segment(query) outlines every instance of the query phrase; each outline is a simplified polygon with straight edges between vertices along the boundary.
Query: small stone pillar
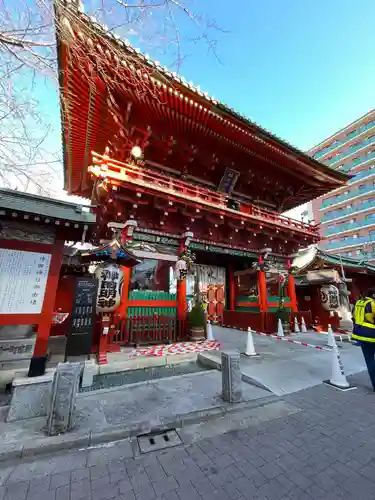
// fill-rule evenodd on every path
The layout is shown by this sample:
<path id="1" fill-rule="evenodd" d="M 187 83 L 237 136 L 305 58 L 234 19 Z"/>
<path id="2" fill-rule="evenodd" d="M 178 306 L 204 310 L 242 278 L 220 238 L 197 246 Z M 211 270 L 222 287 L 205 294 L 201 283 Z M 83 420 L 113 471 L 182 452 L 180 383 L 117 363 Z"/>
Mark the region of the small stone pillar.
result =
<path id="1" fill-rule="evenodd" d="M 240 353 L 234 352 L 222 352 L 221 357 L 222 385 L 222 396 L 225 402 L 236 403 L 241 401 L 242 397 L 242 384 L 240 366 Z"/>
<path id="2" fill-rule="evenodd" d="M 72 429 L 75 423 L 75 413 L 76 397 L 79 387 L 80 377 L 83 367 L 82 363 L 59 363 L 55 372 L 50 395 L 50 399 L 47 416 L 46 431 L 49 436 L 64 433 Z"/>
<path id="3" fill-rule="evenodd" d="M 93 359 L 89 360 L 86 360 L 84 363 L 82 381 L 81 386 L 84 387 L 91 387 L 93 384 L 94 376 L 98 375 L 99 369 L 97 365 Z"/>

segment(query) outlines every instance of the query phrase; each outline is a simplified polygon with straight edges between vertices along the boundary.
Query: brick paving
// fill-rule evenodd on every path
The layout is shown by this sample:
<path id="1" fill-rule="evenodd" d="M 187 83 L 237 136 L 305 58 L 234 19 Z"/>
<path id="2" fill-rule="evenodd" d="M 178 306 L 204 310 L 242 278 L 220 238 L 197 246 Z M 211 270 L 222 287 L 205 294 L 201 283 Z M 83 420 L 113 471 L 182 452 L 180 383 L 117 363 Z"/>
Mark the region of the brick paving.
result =
<path id="1" fill-rule="evenodd" d="M 115 446 L 73 452 L 15 464 L 3 464 L 0 468 L 0 500 L 230 500 L 314 500 L 375 500 L 375 394 L 369 391 L 366 374 L 354 377 L 360 386 L 357 390 L 343 393 L 326 386 L 319 386 L 289 396 L 283 399 L 303 410 L 298 413 L 263 424 L 202 440 L 188 446 L 183 446 L 133 457 L 133 451 L 129 442 L 119 443 Z"/>

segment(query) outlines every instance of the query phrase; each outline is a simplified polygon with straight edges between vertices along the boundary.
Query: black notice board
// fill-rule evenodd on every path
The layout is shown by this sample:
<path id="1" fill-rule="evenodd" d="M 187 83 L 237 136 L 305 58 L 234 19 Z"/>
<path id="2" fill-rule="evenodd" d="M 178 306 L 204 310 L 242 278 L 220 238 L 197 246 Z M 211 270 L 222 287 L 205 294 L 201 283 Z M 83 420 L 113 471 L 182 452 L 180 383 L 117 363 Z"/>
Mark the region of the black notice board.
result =
<path id="1" fill-rule="evenodd" d="M 69 330 L 67 335 L 67 339 L 65 357 L 70 356 L 76 356 L 87 355 L 91 353 L 92 341 L 95 323 L 96 311 L 96 305 L 98 285 L 98 280 L 95 278 L 77 278 L 75 286 L 75 290 Z"/>

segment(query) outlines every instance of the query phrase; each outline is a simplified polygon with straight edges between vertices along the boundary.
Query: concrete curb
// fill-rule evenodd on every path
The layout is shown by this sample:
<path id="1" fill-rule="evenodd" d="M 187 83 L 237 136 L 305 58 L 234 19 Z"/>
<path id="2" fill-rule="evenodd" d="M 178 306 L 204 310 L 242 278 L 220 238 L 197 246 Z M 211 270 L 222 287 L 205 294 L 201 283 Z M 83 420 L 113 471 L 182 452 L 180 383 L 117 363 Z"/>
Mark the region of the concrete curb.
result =
<path id="1" fill-rule="evenodd" d="M 31 439 L 21 443 L 14 442 L 3 445 L 0 452 L 0 463 L 6 461 L 15 461 L 23 458 L 28 459 L 63 451 L 67 451 L 76 450 L 82 448 L 88 448 L 102 444 L 132 438 L 153 432 L 160 432 L 166 430 L 175 428 L 180 429 L 187 426 L 221 417 L 225 415 L 255 408 L 263 407 L 280 400 L 280 397 L 268 396 L 257 400 L 246 401 L 230 406 L 220 406 L 163 419 L 158 424 L 154 425 L 147 421 L 135 423 L 127 426 L 121 425 L 115 426 L 99 431 L 90 430 L 86 431 L 79 431 L 72 433 L 49 437 L 43 437 Z"/>
<path id="2" fill-rule="evenodd" d="M 196 361 L 198 352 L 188 352 L 180 354 L 166 354 L 162 356 L 152 357 L 154 356 L 140 356 L 133 358 L 126 358 L 127 354 L 123 352 L 124 358 L 121 360 L 121 353 L 108 353 L 107 357 L 111 358 L 111 354 L 113 354 L 111 361 L 103 365 L 98 365 L 99 374 L 107 374 L 130 371 L 147 368 L 166 367 Z"/>
<path id="3" fill-rule="evenodd" d="M 109 387 L 108 388 L 98 389 L 90 391 L 86 391 L 77 393 L 77 398 L 88 398 L 92 396 L 119 391 L 129 388 L 133 388 L 139 386 L 152 385 L 158 383 L 163 378 L 155 378 L 157 377 L 151 379 L 127 384 L 126 385 Z M 204 371 L 193 372 L 188 374 L 183 374 L 171 375 L 166 378 L 176 380 L 189 376 L 198 376 L 211 371 L 215 371 L 214 367 L 213 369 L 207 369 Z"/>

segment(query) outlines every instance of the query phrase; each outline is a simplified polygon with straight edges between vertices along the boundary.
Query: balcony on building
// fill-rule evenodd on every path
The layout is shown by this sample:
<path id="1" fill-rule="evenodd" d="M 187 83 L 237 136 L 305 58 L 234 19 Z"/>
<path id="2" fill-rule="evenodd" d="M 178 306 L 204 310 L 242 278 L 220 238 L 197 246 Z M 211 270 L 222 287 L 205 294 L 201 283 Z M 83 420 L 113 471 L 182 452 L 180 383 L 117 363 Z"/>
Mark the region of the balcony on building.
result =
<path id="1" fill-rule="evenodd" d="M 330 166 L 334 166 L 338 162 L 350 157 L 359 151 L 364 150 L 369 146 L 375 146 L 375 135 L 364 140 L 363 142 L 350 146 L 342 151 L 331 158 L 325 160 L 325 164 Z M 375 157 L 375 152 L 370 148 L 367 152 L 363 151 L 359 156 L 354 158 L 352 161 L 348 162 L 347 167 L 350 165 L 351 168 L 361 163 L 369 160 Z"/>
<path id="2" fill-rule="evenodd" d="M 319 238 L 319 231 L 317 225 L 296 220 L 272 210 L 225 195 L 213 190 L 186 182 L 166 175 L 130 164 L 117 161 L 93 152 L 93 166 L 88 168 L 91 173 L 100 178 L 109 178 L 128 186 L 141 195 L 145 191 L 152 195 L 166 195 L 175 202 L 179 203 L 183 202 L 185 206 L 198 211 L 210 211 L 214 209 L 223 216 L 238 220 L 241 225 L 251 222 L 256 222 L 271 227 L 276 231 L 280 229 L 288 229 L 297 233 L 301 233 L 313 238 Z"/>
<path id="3" fill-rule="evenodd" d="M 367 194 L 375 192 L 375 180 L 372 181 L 368 183 L 361 184 L 357 187 L 350 190 L 346 190 L 343 194 L 337 195 L 333 197 L 327 198 L 322 201 L 320 208 L 320 210 L 324 210 L 326 208 L 330 208 L 353 199 L 361 197 Z"/>
<path id="4" fill-rule="evenodd" d="M 344 237 L 337 240 L 332 240 L 327 242 L 327 241 L 323 242 L 322 247 L 327 250 L 335 250 L 348 247 L 354 247 L 366 244 L 373 241 L 375 242 L 375 231 L 371 231 L 368 235 L 360 236 L 355 236 L 357 235 L 352 236 Z"/>
<path id="5" fill-rule="evenodd" d="M 353 140 L 358 139 L 363 135 L 364 135 L 369 131 L 375 131 L 375 120 L 372 120 L 366 124 L 364 124 L 353 130 L 346 135 L 342 138 L 334 141 L 333 143 L 314 154 L 315 158 L 321 161 L 326 162 L 323 158 L 326 154 L 339 148 L 348 142 Z"/>
<path id="6" fill-rule="evenodd" d="M 371 213 L 360 219 L 351 218 L 349 222 L 337 222 L 330 226 L 329 225 L 324 229 L 322 230 L 323 236 L 329 236 L 340 233 L 347 232 L 355 231 L 375 225 L 375 213 Z M 371 206 L 374 208 L 374 205 Z"/>
<path id="7" fill-rule="evenodd" d="M 375 247 L 371 246 L 371 250 L 365 250 L 361 248 L 357 248 L 357 249 L 340 252 L 339 255 L 343 257 L 350 257 L 358 259 L 361 259 L 364 263 L 368 262 L 373 261 L 375 260 Z"/>

